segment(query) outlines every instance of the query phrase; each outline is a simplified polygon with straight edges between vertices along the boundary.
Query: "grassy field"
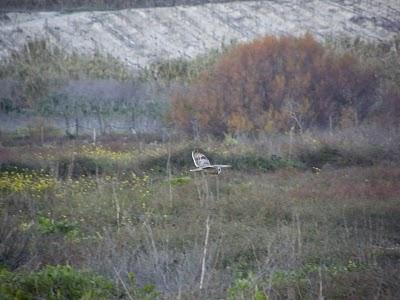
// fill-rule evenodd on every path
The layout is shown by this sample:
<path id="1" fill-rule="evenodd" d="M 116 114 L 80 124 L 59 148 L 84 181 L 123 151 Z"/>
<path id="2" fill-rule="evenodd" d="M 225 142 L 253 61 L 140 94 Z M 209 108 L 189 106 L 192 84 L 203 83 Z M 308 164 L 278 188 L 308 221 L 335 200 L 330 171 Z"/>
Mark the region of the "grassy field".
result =
<path id="1" fill-rule="evenodd" d="M 186 142 L 176 137 L 164 143 L 128 136 L 102 136 L 94 146 L 89 138 L 69 139 L 58 136 L 56 131 L 40 136 L 35 131 L 25 132 L 1 132 L 0 163 L 0 298 L 7 299 L 321 299 L 398 299 L 400 295 L 400 140 L 398 130 L 370 126 L 343 130 L 331 133 L 307 132 L 300 136 L 276 135 L 261 137 L 255 140 L 226 137 L 224 141 L 207 140 Z M 193 174 L 188 171 L 192 167 L 191 152 L 192 148 L 200 148 L 215 162 L 233 164 L 219 176 Z"/>

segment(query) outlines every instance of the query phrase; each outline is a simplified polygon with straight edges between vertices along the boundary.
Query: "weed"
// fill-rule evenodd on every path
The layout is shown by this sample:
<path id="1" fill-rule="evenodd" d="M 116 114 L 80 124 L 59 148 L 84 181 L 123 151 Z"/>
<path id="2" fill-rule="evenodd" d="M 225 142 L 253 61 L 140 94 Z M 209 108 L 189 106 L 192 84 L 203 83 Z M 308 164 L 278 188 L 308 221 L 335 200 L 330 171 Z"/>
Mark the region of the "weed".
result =
<path id="1" fill-rule="evenodd" d="M 7 299 L 36 299 L 40 298 L 51 299 L 109 299 L 116 296 L 117 292 L 112 282 L 100 276 L 88 272 L 76 270 L 69 266 L 48 266 L 40 271 L 31 273 L 12 273 L 4 269 L 0 269 L 0 294 L 2 298 Z"/>
<path id="2" fill-rule="evenodd" d="M 195 146 L 187 143 L 139 145 L 134 141 L 103 140 L 97 147 L 89 146 L 82 140 L 67 141 L 62 146 L 6 147 L 0 160 L 30 162 L 43 167 L 36 169 L 11 168 L 0 171 L 0 217 L 0 263 L 10 268 L 5 278 L 6 297 L 16 297 L 17 289 L 31 297 L 58 297 L 56 293 L 73 297 L 58 281 L 50 281 L 41 289 L 32 289 L 20 282 L 44 280 L 38 275 L 50 265 L 72 265 L 73 272 L 88 274 L 77 269 L 87 268 L 116 283 L 108 295 L 101 287 L 86 286 L 87 291 L 94 289 L 92 298 L 167 299 L 183 298 L 210 299 L 248 299 L 317 298 L 321 296 L 328 298 L 370 297 L 398 299 L 398 227 L 399 219 L 398 200 L 400 175 L 396 156 L 387 155 L 383 161 L 376 152 L 397 148 L 394 136 L 383 148 L 372 150 L 366 136 L 349 139 L 354 133 L 337 137 L 305 133 L 303 137 L 294 137 L 290 160 L 285 136 L 275 137 L 273 148 L 267 140 L 258 140 L 251 144 L 238 137 L 236 143 L 223 143 L 211 140 L 202 142 L 203 151 L 213 162 L 233 164 L 232 168 L 217 177 L 188 173 L 192 165 L 191 151 Z M 306 171 L 302 165 L 330 161 L 335 168 L 323 168 L 315 173 Z M 353 153 L 373 159 L 373 164 L 353 163 L 344 159 Z M 209 232 L 207 253 L 204 257 L 205 223 L 209 216 Z M 298 163 L 300 155 L 305 152 L 314 154 L 305 158 L 303 163 Z M 203 289 L 199 291 L 200 275 L 203 269 Z M 169 156 L 170 173 L 166 171 Z M 325 144 L 329 147 L 321 152 Z"/>

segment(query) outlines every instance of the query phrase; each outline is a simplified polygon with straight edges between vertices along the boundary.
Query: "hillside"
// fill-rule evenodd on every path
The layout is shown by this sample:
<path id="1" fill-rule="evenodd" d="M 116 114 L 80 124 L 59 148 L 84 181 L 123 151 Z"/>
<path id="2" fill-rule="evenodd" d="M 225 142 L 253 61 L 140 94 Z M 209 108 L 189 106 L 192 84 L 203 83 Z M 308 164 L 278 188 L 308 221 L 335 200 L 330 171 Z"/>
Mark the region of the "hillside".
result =
<path id="1" fill-rule="evenodd" d="M 266 34 L 287 35 L 298 35 L 308 31 L 321 39 L 338 36 L 359 36 L 366 40 L 383 41 L 391 38 L 400 31 L 400 2 L 396 0 L 385 1 L 381 0 L 371 1 L 290 1 L 260 1 L 213 4 L 198 6 L 185 6 L 131 9 L 115 11 L 92 11 L 69 13 L 55 12 L 5 13 L 0 16 L 0 57 L 7 57 L 12 50 L 19 48 L 29 40 L 44 38 L 64 49 L 88 54 L 98 51 L 111 55 L 134 69 L 141 68 L 154 61 L 177 57 L 190 58 L 214 48 L 218 48 L 236 41 L 246 41 Z"/>

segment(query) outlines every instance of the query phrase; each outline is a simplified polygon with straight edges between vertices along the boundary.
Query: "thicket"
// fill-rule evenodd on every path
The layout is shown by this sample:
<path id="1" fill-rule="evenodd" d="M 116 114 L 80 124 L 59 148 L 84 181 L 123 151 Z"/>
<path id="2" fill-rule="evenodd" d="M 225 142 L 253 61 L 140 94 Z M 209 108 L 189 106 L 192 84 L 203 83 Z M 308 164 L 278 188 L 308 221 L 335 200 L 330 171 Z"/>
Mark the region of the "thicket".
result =
<path id="1" fill-rule="evenodd" d="M 91 120 L 90 130 L 96 127 L 99 133 L 111 132 L 111 119 L 117 117 L 124 120 L 124 132 L 137 128 L 142 124 L 153 130 L 165 125 L 168 120 L 192 134 L 212 134 L 221 136 L 225 133 L 238 134 L 254 134 L 295 131 L 303 132 L 310 128 L 346 128 L 366 122 L 376 122 L 396 124 L 400 118 L 400 80 L 399 37 L 387 43 L 369 43 L 356 39 L 344 39 L 330 40 L 322 45 L 309 35 L 298 38 L 290 37 L 268 37 L 246 44 L 226 46 L 191 60 L 179 59 L 155 62 L 140 72 L 134 73 L 114 58 L 97 53 L 90 55 L 68 53 L 42 40 L 30 42 L 21 50 L 0 64 L 0 111 L 5 112 L 32 112 L 46 118 L 57 116 L 64 120 L 67 135 L 78 135 L 86 130 L 84 121 Z M 168 118 L 169 97 L 173 100 Z"/>
<path id="2" fill-rule="evenodd" d="M 266 87 L 265 95 L 277 102 L 267 103 L 277 111 L 271 120 L 284 127 L 265 127 L 255 140 L 249 135 L 226 134 L 222 142 L 209 136 L 203 140 L 188 141 L 171 133 L 168 143 L 148 142 L 134 136 L 105 135 L 93 141 L 83 137 L 69 140 L 51 127 L 30 128 L 13 132 L 0 132 L 0 276 L 0 299 L 33 299 L 106 299 L 329 299 L 368 298 L 399 299 L 399 178 L 399 127 L 368 124 L 346 128 L 346 120 L 361 122 L 396 113 L 382 95 L 396 86 L 395 68 L 389 71 L 389 59 L 395 52 L 383 48 L 385 67 L 380 69 L 376 54 L 371 58 L 349 53 L 345 43 L 327 49 L 308 36 L 300 38 L 268 38 L 255 42 L 249 56 L 245 44 L 223 54 L 200 73 L 189 71 L 192 66 L 155 68 L 158 78 L 182 83 L 181 95 L 186 97 L 204 83 L 215 81 L 214 90 L 200 90 L 207 98 L 187 98 L 178 104 L 191 105 L 200 112 L 184 106 L 189 116 L 213 115 L 213 106 L 234 104 L 240 114 L 255 113 L 248 121 L 256 124 L 258 111 L 252 108 L 252 101 L 262 99 L 256 92 L 258 87 Z M 57 107 L 79 121 L 99 105 L 100 117 L 116 109 L 130 110 L 126 99 L 140 99 L 132 94 L 132 89 L 140 91 L 147 78 L 132 87 L 129 79 L 107 76 L 91 77 L 79 71 L 76 78 L 69 78 L 60 85 L 50 84 L 46 95 L 21 97 L 21 111 L 28 108 L 51 112 Z M 27 86 L 35 72 L 50 74 L 47 79 L 64 79 L 54 67 L 47 66 L 44 57 L 39 65 L 35 59 L 25 61 L 20 69 L 8 64 L 6 76 Z M 227 163 L 233 166 L 217 177 L 191 173 L 191 150 L 201 148 L 214 163 Z M 338 113 L 321 125 L 314 115 L 319 102 L 305 101 L 309 86 L 315 87 L 314 95 L 327 96 L 327 113 Z M 301 100 L 301 106 L 278 104 L 289 96 Z M 294 127 L 303 134 L 280 134 L 275 131 L 286 131 L 284 126 Z M 305 130 L 314 126 L 329 126 L 332 122 L 332 131 Z M 254 78 L 273 80 L 260 85 L 253 82 Z M 318 82 L 322 87 L 314 86 L 315 73 L 323 77 Z M 254 132 L 238 126 L 232 132 Z M 381 76 L 381 82 L 370 82 L 371 70 L 374 78 Z M 256 59 L 258 54 L 266 58 L 266 66 Z M 273 48 L 264 54 L 264 40 Z M 35 70 L 22 77 L 17 70 Z M 23 94 L 35 89 L 17 89 Z M 377 46 L 370 52 L 383 53 Z M 250 93 L 247 99 L 237 91 Z M 288 108 L 287 120 L 281 116 Z M 328 91 L 339 98 L 330 99 Z M 266 71 L 259 76 L 256 68 Z M 368 45 L 362 44 L 359 49 L 368 49 Z M 28 57 L 32 51 L 26 51 L 23 57 Z M 220 135 L 220 127 L 212 133 Z M 202 101 L 198 106 L 191 99 Z"/>
<path id="3" fill-rule="evenodd" d="M 399 299 L 398 241 L 399 229 L 398 199 L 400 175 L 398 165 L 399 133 L 395 131 L 359 127 L 353 131 L 315 134 L 305 133 L 291 141 L 285 134 L 251 142 L 227 137 L 224 143 L 204 140 L 195 145 L 182 142 L 159 144 L 145 144 L 124 138 L 99 140 L 97 146 L 88 145 L 86 141 L 64 139 L 61 144 L 49 142 L 41 146 L 13 145 L 5 142 L 0 152 L 0 263 L 8 269 L 0 269 L 0 299 L 22 298 L 115 299 L 275 299 L 300 298 L 370 298 Z M 200 145 L 213 163 L 229 163 L 234 166 L 217 177 L 190 173 L 191 163 L 190 150 Z M 207 219 L 210 226 L 205 265 L 204 289 L 199 287 Z M 300 157 L 308 167 L 315 166 L 313 173 L 296 164 Z M 371 160 L 366 165 L 358 156 Z M 30 170 L 20 167 L 26 163 L 30 164 Z"/>
<path id="4" fill-rule="evenodd" d="M 181 89 L 177 89 L 172 98 L 171 119 L 180 127 L 189 132 L 203 132 L 221 136 L 225 133 L 241 134 L 239 133 L 288 132 L 291 128 L 303 133 L 308 128 L 350 127 L 365 121 L 384 116 L 386 121 L 397 122 L 400 112 L 399 108 L 398 69 L 399 64 L 397 47 L 386 49 L 368 44 L 353 43 L 354 50 L 350 51 L 331 44 L 331 48 L 318 42 L 309 33 L 301 37 L 279 37 L 268 36 L 252 42 L 238 45 L 220 57 L 212 68 L 204 71 L 193 84 Z M 360 56 L 361 49 L 365 52 L 364 56 Z M 385 59 L 385 65 L 378 62 Z M 387 55 L 379 57 L 383 52 Z M 390 115 L 390 120 L 385 117 Z"/>
<path id="5" fill-rule="evenodd" d="M 38 272 L 26 273 L 14 273 L 0 268 L 0 296 L 4 299 L 106 299 L 117 298 L 117 291 L 112 281 L 89 272 L 78 271 L 69 266 L 47 266 Z"/>
<path id="6" fill-rule="evenodd" d="M 147 67 L 142 70 L 139 74 L 139 78 L 143 81 L 155 80 L 169 82 L 191 83 L 198 79 L 200 74 L 213 66 L 221 55 L 227 52 L 231 46 L 222 45 L 221 49 L 215 49 L 205 54 L 198 56 L 191 60 L 178 58 L 176 59 L 162 60 L 152 63 Z"/>
<path id="7" fill-rule="evenodd" d="M 400 35 L 398 35 L 388 42 L 374 43 L 364 41 L 359 38 L 352 39 L 346 38 L 328 39 L 325 44 L 328 49 L 340 53 L 348 53 L 358 59 L 360 63 L 368 68 L 373 68 L 377 71 L 376 78 L 380 85 L 379 90 L 379 96 L 373 106 L 375 120 L 380 118 L 382 123 L 397 124 L 400 119 Z"/>
<path id="8" fill-rule="evenodd" d="M 74 53 L 69 53 L 43 40 L 35 40 L 26 44 L 21 51 L 15 52 L 0 64 L 0 111 L 4 113 L 13 113 L 11 112 L 34 114 L 44 117 L 61 117 L 65 123 L 66 133 L 77 135 L 84 129 L 82 124 L 85 119 L 92 118 L 96 120 L 98 131 L 103 134 L 108 126 L 107 118 L 117 115 L 122 116 L 129 121 L 126 129 L 135 128 L 139 119 L 144 118 L 161 121 L 166 110 L 164 100 L 168 94 L 163 87 L 154 82 L 140 80 L 134 72 L 109 55 L 104 55 L 98 52 L 91 55 L 85 55 Z"/>
<path id="9" fill-rule="evenodd" d="M 58 47 L 50 45 L 46 40 L 35 40 L 29 42 L 19 51 L 13 52 L 10 57 L 1 61 L 0 68 L 0 74 L 1 84 L 5 87 L 2 91 L 0 97 L 1 102 L 0 107 L 2 111 L 17 110 L 22 110 L 28 108 L 32 109 L 36 108 L 39 104 L 40 99 L 47 96 L 53 90 L 71 80 L 92 79 L 113 79 L 121 81 L 132 79 L 132 75 L 130 71 L 118 61 L 112 57 L 103 55 L 99 53 L 92 55 L 86 55 L 74 53 L 68 53 Z"/>

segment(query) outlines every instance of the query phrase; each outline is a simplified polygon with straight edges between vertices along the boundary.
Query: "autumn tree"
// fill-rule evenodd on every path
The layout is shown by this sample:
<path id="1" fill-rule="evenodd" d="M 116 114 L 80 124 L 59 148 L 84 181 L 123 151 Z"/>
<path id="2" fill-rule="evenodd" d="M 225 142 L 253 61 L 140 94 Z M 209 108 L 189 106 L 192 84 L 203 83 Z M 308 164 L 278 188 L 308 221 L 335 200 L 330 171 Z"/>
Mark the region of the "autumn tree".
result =
<path id="1" fill-rule="evenodd" d="M 365 67 L 352 55 L 345 53 L 337 54 L 326 49 L 309 34 L 299 37 L 280 37 L 268 36 L 249 43 L 241 44 L 220 57 L 214 67 L 202 73 L 193 84 L 175 92 L 172 101 L 171 117 L 177 125 L 189 131 L 193 130 L 194 122 L 204 132 L 220 135 L 224 133 L 240 133 L 278 131 L 286 131 L 293 127 L 300 131 L 310 127 L 327 127 L 331 123 L 339 124 L 343 114 L 347 116 L 351 110 L 356 123 L 365 118 L 377 94 L 379 84 L 375 77 L 375 70 L 370 67 Z"/>

